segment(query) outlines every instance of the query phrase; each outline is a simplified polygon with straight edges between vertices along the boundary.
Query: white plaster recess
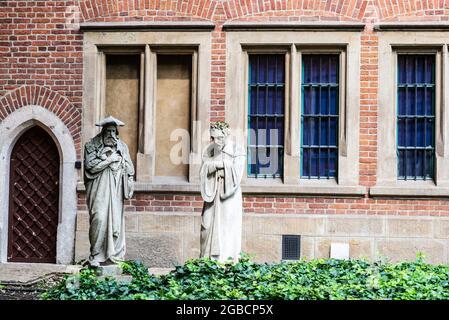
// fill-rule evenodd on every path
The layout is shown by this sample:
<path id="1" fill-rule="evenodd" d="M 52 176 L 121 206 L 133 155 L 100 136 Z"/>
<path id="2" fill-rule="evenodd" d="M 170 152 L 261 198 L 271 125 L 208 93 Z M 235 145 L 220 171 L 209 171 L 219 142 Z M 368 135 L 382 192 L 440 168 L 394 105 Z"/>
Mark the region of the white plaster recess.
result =
<path id="1" fill-rule="evenodd" d="M 38 125 L 47 131 L 54 140 L 58 148 L 60 156 L 60 190 L 59 219 L 57 231 L 57 250 L 56 263 L 61 264 L 69 264 L 73 262 L 77 202 L 76 199 L 76 188 L 77 176 L 75 168 L 76 154 L 74 143 L 69 130 L 62 121 L 55 114 L 40 106 L 30 105 L 21 108 L 8 115 L 0 124 L 0 237 L 0 262 L 7 262 L 8 230 L 9 182 L 10 158 L 12 150 L 16 142 L 23 133 L 33 126 Z"/>

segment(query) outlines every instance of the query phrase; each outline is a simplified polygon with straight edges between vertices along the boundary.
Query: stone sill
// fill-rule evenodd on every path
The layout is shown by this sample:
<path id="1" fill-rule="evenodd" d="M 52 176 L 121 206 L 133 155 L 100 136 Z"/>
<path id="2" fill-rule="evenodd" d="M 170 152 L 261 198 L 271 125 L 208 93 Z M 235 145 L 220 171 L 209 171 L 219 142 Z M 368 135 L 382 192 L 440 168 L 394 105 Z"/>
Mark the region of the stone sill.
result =
<path id="1" fill-rule="evenodd" d="M 121 31 L 125 30 L 138 31 L 156 30 L 173 31 L 211 31 L 215 28 L 215 24 L 210 22 L 204 21 L 196 21 L 176 22 L 165 21 L 157 22 L 135 21 L 131 21 L 127 22 L 86 22 L 80 24 L 80 31 L 89 31 L 93 32 L 102 31 Z"/>
<path id="2" fill-rule="evenodd" d="M 343 186 L 326 184 L 322 185 L 318 185 L 317 183 L 299 185 L 301 184 L 284 184 L 281 182 L 270 183 L 263 182 L 259 183 L 242 183 L 242 190 L 243 194 L 290 195 L 344 196 L 355 196 L 359 197 L 365 195 L 367 191 L 365 187 L 357 186 Z M 199 184 L 186 182 L 182 183 L 178 182 L 173 184 L 167 183 L 155 183 L 135 182 L 135 192 L 159 192 L 188 193 L 200 193 L 200 188 Z M 81 192 L 85 192 L 85 187 L 82 182 L 78 182 L 77 191 Z"/>
<path id="3" fill-rule="evenodd" d="M 200 193 L 200 189 L 199 184 L 189 183 L 188 182 L 182 183 L 171 184 L 163 183 L 139 182 L 134 182 L 134 192 L 164 192 L 187 193 Z M 85 192 L 85 187 L 83 182 L 78 182 L 77 187 L 77 191 L 81 192 Z"/>
<path id="4" fill-rule="evenodd" d="M 307 23 L 301 22 L 228 22 L 223 25 L 223 30 L 226 31 L 303 31 L 301 30 L 310 31 L 318 30 L 337 31 L 362 31 L 365 27 L 365 23 L 343 22 L 311 22 Z"/>
<path id="5" fill-rule="evenodd" d="M 367 191 L 365 187 L 359 186 L 345 186 L 339 185 L 334 181 L 302 181 L 298 183 L 284 183 L 280 180 L 268 183 L 262 179 L 249 179 L 244 183 L 242 183 L 242 192 L 250 194 L 277 194 L 306 195 L 339 196 L 364 196 Z"/>
<path id="6" fill-rule="evenodd" d="M 371 187 L 369 192 L 370 196 L 377 197 L 403 197 L 407 198 L 410 197 L 417 198 L 415 197 L 430 198 L 449 198 L 449 187 L 444 187 L 436 186 L 433 182 L 429 181 L 428 183 L 424 182 L 417 182 L 412 181 L 404 183 L 398 183 L 394 185 L 388 186 L 387 185 L 381 186 L 377 186 Z"/>
<path id="7" fill-rule="evenodd" d="M 402 22 L 404 23 L 398 22 L 392 23 L 381 23 L 374 25 L 374 30 L 377 31 L 445 31 L 449 30 L 449 23 L 433 22 L 435 23 L 429 22 Z"/>

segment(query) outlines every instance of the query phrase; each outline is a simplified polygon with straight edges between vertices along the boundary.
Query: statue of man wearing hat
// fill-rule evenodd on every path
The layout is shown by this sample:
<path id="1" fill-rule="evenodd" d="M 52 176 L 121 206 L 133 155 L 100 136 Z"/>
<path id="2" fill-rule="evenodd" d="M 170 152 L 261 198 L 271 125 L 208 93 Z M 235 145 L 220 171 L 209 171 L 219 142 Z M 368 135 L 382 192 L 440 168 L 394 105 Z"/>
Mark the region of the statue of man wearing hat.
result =
<path id="1" fill-rule="evenodd" d="M 127 145 L 118 138 L 118 127 L 125 125 L 121 121 L 110 116 L 95 125 L 102 127 L 101 132 L 85 144 L 84 155 L 84 180 L 86 188 L 86 195 L 90 218 L 90 227 L 89 231 L 90 249 L 89 264 L 94 267 L 115 263 L 124 260 L 125 252 L 124 217 L 124 199 L 131 199 L 133 192 L 133 183 L 134 167 L 130 157 Z"/>
<path id="2" fill-rule="evenodd" d="M 202 165 L 200 171 L 201 194 L 204 201 L 201 228 L 201 257 L 208 257 L 223 262 L 230 258 L 235 262 L 239 259 L 241 249 L 242 227 L 242 193 L 240 184 L 244 170 L 246 156 L 243 148 L 229 139 L 229 125 L 224 122 L 216 122 L 211 124 L 210 133 L 212 142 L 205 149 L 202 156 Z"/>

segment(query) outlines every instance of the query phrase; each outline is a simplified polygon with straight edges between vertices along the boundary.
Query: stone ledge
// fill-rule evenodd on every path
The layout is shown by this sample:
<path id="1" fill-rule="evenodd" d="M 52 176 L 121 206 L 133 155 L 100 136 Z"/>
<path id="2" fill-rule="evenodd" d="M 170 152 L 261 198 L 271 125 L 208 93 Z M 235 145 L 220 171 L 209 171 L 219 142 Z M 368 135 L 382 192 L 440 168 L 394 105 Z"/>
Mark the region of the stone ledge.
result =
<path id="1" fill-rule="evenodd" d="M 295 22 L 228 22 L 223 25 L 223 30 L 226 31 L 304 31 L 302 30 L 313 31 L 323 30 L 332 31 L 362 31 L 365 27 L 365 23 L 343 22 L 324 22 L 320 21 L 318 22 L 301 23 Z"/>
<path id="2" fill-rule="evenodd" d="M 427 22 L 396 22 L 392 23 L 381 23 L 374 25 L 374 30 L 377 31 L 449 31 L 449 24 L 447 23 L 435 22 L 437 23 Z"/>
<path id="3" fill-rule="evenodd" d="M 272 183 L 262 182 L 256 184 L 252 183 L 242 184 L 242 190 L 243 194 L 252 194 L 299 195 L 311 195 L 334 196 L 355 196 L 359 197 L 365 195 L 367 192 L 366 188 L 361 186 L 342 186 L 335 184 L 324 183 L 323 185 L 319 185 L 319 183 L 307 184 L 284 184 L 281 182 Z M 163 192 L 186 193 L 200 193 L 200 186 L 197 184 L 185 182 L 186 183 L 167 184 L 159 183 L 151 183 L 135 182 L 135 192 Z M 81 192 L 85 192 L 85 187 L 82 182 L 78 182 L 77 187 L 77 191 Z"/>
<path id="4" fill-rule="evenodd" d="M 414 187 L 406 186 L 379 186 L 371 187 L 369 191 L 369 195 L 373 197 L 403 197 L 407 198 L 411 197 L 436 198 L 449 198 L 449 187 L 440 187 L 433 185 L 426 185 L 428 184 Z"/>
<path id="5" fill-rule="evenodd" d="M 242 192 L 245 194 L 275 194 L 296 195 L 335 196 L 362 196 L 366 194 L 366 188 L 361 186 L 351 186 L 331 185 L 325 184 L 321 185 L 317 184 L 267 184 L 263 185 L 247 184 L 242 184 Z"/>
<path id="6" fill-rule="evenodd" d="M 80 23 L 80 31 L 91 31 L 95 32 L 100 31 L 121 31 L 125 30 L 142 31 L 153 30 L 176 31 L 211 31 L 215 28 L 215 24 L 211 22 L 203 21 L 169 22 L 171 21 L 152 22 L 140 21 L 131 21 L 127 22 L 90 22 Z"/>

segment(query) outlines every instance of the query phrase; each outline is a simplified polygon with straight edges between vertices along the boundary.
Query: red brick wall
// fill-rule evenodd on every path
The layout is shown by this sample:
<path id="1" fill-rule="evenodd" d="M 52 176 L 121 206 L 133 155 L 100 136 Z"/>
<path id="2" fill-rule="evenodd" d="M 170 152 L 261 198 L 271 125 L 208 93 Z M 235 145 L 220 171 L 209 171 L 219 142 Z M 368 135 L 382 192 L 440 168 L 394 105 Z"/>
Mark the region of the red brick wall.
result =
<path id="1" fill-rule="evenodd" d="M 72 134 L 78 153 L 81 149 L 81 145 L 82 79 L 82 54 L 83 36 L 78 32 L 66 28 L 66 14 L 67 6 L 73 5 L 78 1 L 9 1 L 1 0 L 0 5 L 0 120 L 17 108 L 38 102 L 42 106 L 46 107 L 63 119 Z"/>
<path id="2" fill-rule="evenodd" d="M 224 22 L 234 20 L 249 21 L 361 21 L 367 24 L 362 34 L 360 112 L 360 184 L 367 187 L 376 185 L 377 147 L 377 133 L 378 37 L 372 27 L 374 22 L 387 21 L 449 21 L 449 4 L 441 0 L 416 1 L 412 0 L 324 0 L 320 1 L 304 0 L 210 0 L 114 0 L 42 1 L 22 0 L 10 1 L 0 0 L 0 121 L 15 109 L 26 105 L 19 98 L 31 90 L 42 88 L 51 99 L 45 98 L 45 106 L 58 113 L 70 127 L 79 154 L 81 149 L 80 140 L 82 101 L 82 33 L 66 28 L 65 21 L 72 13 L 70 6 L 78 7 L 82 21 L 163 21 L 198 20 L 213 21 L 217 26 L 212 33 L 211 86 L 211 120 L 224 119 L 226 52 L 226 33 L 221 31 Z M 244 198 L 245 212 L 278 213 L 380 214 L 417 215 L 449 215 L 449 200 L 383 200 L 366 197 L 355 199 L 348 198 L 278 197 L 250 196 Z M 186 212 L 201 211 L 201 198 L 196 195 L 168 195 L 139 193 L 127 205 L 128 211 L 182 211 Z M 84 195 L 79 195 L 79 208 L 85 210 Z"/>
<path id="3" fill-rule="evenodd" d="M 245 196 L 243 205 L 245 213 L 312 214 L 347 214 L 380 215 L 429 216 L 449 216 L 449 201 L 443 200 L 422 200 L 374 199 L 364 198 L 359 199 L 343 198 L 295 197 L 285 197 L 261 196 Z M 201 212 L 203 203 L 201 197 L 197 195 L 159 194 L 136 193 L 132 200 L 126 201 L 125 206 L 125 210 L 131 212 L 137 211 L 156 212 Z M 86 201 L 84 194 L 78 194 L 78 209 L 81 211 L 87 211 Z"/>

